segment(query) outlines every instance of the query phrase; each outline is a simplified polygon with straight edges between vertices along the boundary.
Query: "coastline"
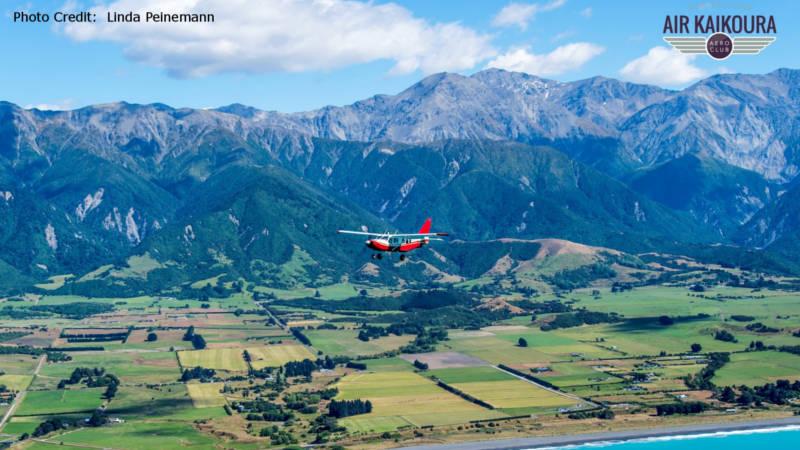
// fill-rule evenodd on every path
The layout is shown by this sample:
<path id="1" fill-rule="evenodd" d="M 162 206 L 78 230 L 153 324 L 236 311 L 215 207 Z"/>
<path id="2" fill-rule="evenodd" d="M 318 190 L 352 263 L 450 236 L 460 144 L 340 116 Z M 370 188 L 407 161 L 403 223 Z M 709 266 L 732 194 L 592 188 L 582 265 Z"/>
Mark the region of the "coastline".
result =
<path id="1" fill-rule="evenodd" d="M 737 422 L 726 422 L 648 429 L 617 431 L 574 435 L 551 436 L 479 441 L 450 444 L 426 445 L 403 447 L 396 447 L 408 450 L 502 450 L 525 449 L 579 445 L 602 442 L 625 441 L 650 438 L 688 436 L 720 432 L 730 432 L 777 428 L 792 426 L 800 426 L 800 416 L 777 419 L 766 419 Z"/>

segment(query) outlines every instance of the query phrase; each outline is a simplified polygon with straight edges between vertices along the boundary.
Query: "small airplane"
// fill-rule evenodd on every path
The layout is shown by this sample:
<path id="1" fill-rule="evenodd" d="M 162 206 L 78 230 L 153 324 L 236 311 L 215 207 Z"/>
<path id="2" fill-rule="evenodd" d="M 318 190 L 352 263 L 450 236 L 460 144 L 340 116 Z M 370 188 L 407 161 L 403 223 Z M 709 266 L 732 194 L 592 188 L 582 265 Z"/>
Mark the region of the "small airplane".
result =
<path id="1" fill-rule="evenodd" d="M 378 251 L 378 254 L 372 254 L 372 259 L 382 259 L 382 252 L 399 252 L 401 261 L 406 259 L 404 253 L 414 250 L 428 244 L 430 240 L 443 240 L 431 236 L 449 236 L 449 233 L 430 233 L 431 222 L 431 218 L 428 218 L 420 229 L 418 233 L 406 234 L 377 233 L 343 230 L 337 230 L 337 233 L 371 236 L 365 243 L 368 248 Z"/>

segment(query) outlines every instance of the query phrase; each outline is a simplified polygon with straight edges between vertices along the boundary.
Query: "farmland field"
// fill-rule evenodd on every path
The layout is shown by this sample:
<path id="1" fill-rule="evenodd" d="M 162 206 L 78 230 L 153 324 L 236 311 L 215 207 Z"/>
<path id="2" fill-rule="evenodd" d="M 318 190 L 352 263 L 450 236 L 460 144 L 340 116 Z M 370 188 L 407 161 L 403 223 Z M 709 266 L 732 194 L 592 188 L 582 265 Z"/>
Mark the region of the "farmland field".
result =
<path id="1" fill-rule="evenodd" d="M 499 320 L 438 330 L 435 340 L 425 334 L 439 327 L 403 322 L 407 320 L 440 320 L 435 309 L 416 313 L 401 311 L 356 311 L 340 314 L 283 305 L 272 308 L 269 301 L 255 304 L 248 291 L 206 301 L 155 296 L 90 299 L 114 307 L 115 311 L 81 320 L 63 317 L 15 320 L 9 331 L 25 330 L 31 334 L 3 343 L 9 345 L 55 346 L 60 350 L 33 375 L 40 355 L 0 354 L 0 383 L 12 390 L 29 389 L 4 431 L 13 436 L 34 432 L 39 424 L 55 416 L 81 421 L 100 405 L 113 424 L 96 429 L 75 426 L 48 434 L 38 445 L 57 443 L 138 448 L 146 442 L 162 448 L 260 448 L 271 445 L 275 428 L 306 444 L 321 436 L 360 445 L 388 432 L 409 438 L 417 432 L 441 437 L 458 430 L 490 430 L 565 425 L 586 408 L 603 405 L 623 419 L 602 420 L 600 424 L 628 423 L 629 417 L 654 416 L 654 406 L 679 401 L 700 401 L 710 405 L 712 415 L 737 407 L 750 414 L 757 410 L 721 401 L 711 389 L 692 389 L 691 382 L 707 365 L 709 352 L 729 352 L 730 359 L 710 380 L 716 387 L 765 384 L 779 379 L 800 380 L 800 356 L 778 351 L 747 351 L 751 342 L 779 346 L 799 345 L 800 310 L 795 317 L 793 302 L 800 302 L 797 295 L 770 290 L 757 298 L 748 290 L 719 288 L 702 296 L 688 295 L 685 288 L 641 287 L 629 292 L 575 290 L 566 296 L 543 291 L 527 303 L 511 294 L 498 295 L 516 306 L 552 302 L 593 311 L 614 311 L 625 315 L 622 320 L 541 330 L 560 313 L 505 315 Z M 119 378 L 120 386 L 111 400 L 102 398 L 105 387 L 86 388 L 87 378 L 60 391 L 57 386 L 80 368 L 101 368 Z M 334 423 L 324 392 L 338 400 L 370 400 L 371 412 L 337 418 L 338 432 L 319 431 L 320 423 Z M 67 342 L 66 334 L 94 335 L 126 331 L 133 325 L 128 341 Z M 321 302 L 345 302 L 354 285 L 343 283 L 319 290 Z M 86 297 L 59 294 L 38 296 L 39 305 L 60 306 L 89 301 Z M 360 331 L 402 323 L 401 334 L 358 339 Z M 282 322 L 300 327 L 313 346 L 308 347 L 271 320 L 266 308 Z M 500 364 L 553 386 L 553 392 L 495 368 Z M 183 337 L 189 325 L 206 340 L 207 348 L 196 351 Z M 133 278 L 149 266 L 143 261 L 134 270 L 112 269 Z M 286 378 L 286 362 L 310 360 L 293 368 L 295 375 Z M 295 298 L 314 289 L 279 292 L 282 298 Z M 727 342 L 714 337 L 722 329 L 735 337 Z M 459 391 L 463 397 L 437 385 L 434 378 Z M 30 296 L 17 302 L 31 306 L 37 298 Z M 663 321 L 653 314 L 669 314 L 677 319 Z M 543 288 L 543 282 L 525 280 L 526 285 Z M 769 404 L 756 411 L 776 412 Z M 370 287 L 367 292 L 387 293 Z"/>
<path id="2" fill-rule="evenodd" d="M 101 395 L 105 389 L 99 388 L 91 388 L 89 389 L 68 389 L 45 391 L 31 391 L 26 394 L 21 404 L 15 413 L 15 416 L 23 416 L 53 414 L 80 412 L 90 412 L 101 405 L 102 401 Z"/>
<path id="3" fill-rule="evenodd" d="M 784 353 L 765 351 L 759 352 L 738 353 L 731 355 L 731 362 L 718 371 L 713 381 L 720 385 L 759 385 L 775 382 L 779 379 L 800 380 L 800 356 Z"/>
<path id="4" fill-rule="evenodd" d="M 243 358 L 243 348 L 219 348 L 217 349 L 210 349 L 183 351 L 178 352 L 178 357 L 182 367 L 186 368 L 201 367 L 221 370 L 236 371 L 245 371 L 249 368 Z"/>
<path id="5" fill-rule="evenodd" d="M 314 359 L 314 357 L 305 346 L 301 345 L 282 344 L 280 345 L 271 345 L 256 347 L 247 347 L 246 349 L 251 357 L 251 366 L 255 369 L 260 369 L 266 367 L 279 367 L 290 361 L 300 361 L 304 359 Z"/>
<path id="6" fill-rule="evenodd" d="M 329 354 L 352 356 L 368 355 L 380 353 L 389 350 L 393 350 L 407 344 L 411 341 L 411 336 L 406 335 L 400 336 L 391 335 L 370 340 L 366 342 L 357 339 L 358 330 L 314 330 L 306 333 L 315 347 Z"/>
<path id="7" fill-rule="evenodd" d="M 479 382 L 452 383 L 453 387 L 490 404 L 496 408 L 528 408 L 553 409 L 575 405 L 578 401 L 554 393 L 519 379 L 503 380 Z"/>
<path id="8" fill-rule="evenodd" d="M 441 425 L 449 423 L 459 423 L 463 421 L 493 418 L 505 416 L 502 412 L 488 410 L 465 400 L 440 388 L 430 380 L 412 372 L 388 372 L 384 373 L 358 374 L 344 376 L 335 386 L 340 390 L 337 399 L 351 399 L 358 398 L 371 400 L 373 407 L 373 412 L 342 421 L 349 427 L 355 430 L 384 430 L 394 429 L 402 425 Z M 447 414 L 440 413 L 447 410 Z"/>
<path id="9" fill-rule="evenodd" d="M 186 387 L 189 394 L 196 409 L 197 408 L 205 408 L 224 405 L 226 402 L 224 397 L 220 392 L 223 386 L 223 383 L 204 383 L 202 384 L 187 384 Z"/>

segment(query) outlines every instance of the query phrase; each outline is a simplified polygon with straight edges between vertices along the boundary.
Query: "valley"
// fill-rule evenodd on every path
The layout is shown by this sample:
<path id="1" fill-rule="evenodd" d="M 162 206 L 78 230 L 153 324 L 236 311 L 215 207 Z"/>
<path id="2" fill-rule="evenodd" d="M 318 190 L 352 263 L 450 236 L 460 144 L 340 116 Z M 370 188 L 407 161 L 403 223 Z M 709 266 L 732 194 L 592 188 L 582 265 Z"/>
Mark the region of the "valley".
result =
<path id="1" fill-rule="evenodd" d="M 109 103 L 67 111 L 46 111 L 0 102 L 0 387 L 1 441 L 16 448 L 265 448 L 378 448 L 793 418 L 800 413 L 800 223 L 797 207 L 797 70 L 780 69 L 765 75 L 719 74 L 678 91 L 603 78 L 561 82 L 489 68 L 471 75 L 433 74 L 395 95 L 379 95 L 345 106 L 288 114 L 235 105 L 211 109 L 174 108 L 163 104 Z M 450 235 L 407 255 L 374 259 L 362 239 L 336 234 L 341 229 L 391 233 L 416 229 L 430 216 L 433 229 Z"/>
<path id="2" fill-rule="evenodd" d="M 194 298 L 163 295 L 106 298 L 55 294 L 72 275 L 59 275 L 33 292 L 0 299 L 0 329 L 4 409 L 18 396 L 24 395 L 0 434 L 29 448 L 45 448 L 62 443 L 79 447 L 131 448 L 147 442 L 160 447 L 256 448 L 319 444 L 333 448 L 382 448 L 430 443 L 619 430 L 698 423 L 776 418 L 796 415 L 800 385 L 800 296 L 795 289 L 797 279 L 744 269 L 703 264 L 688 258 L 653 253 L 633 255 L 567 241 L 545 239 L 523 243 L 531 247 L 525 253 L 515 247 L 477 276 L 443 287 L 409 289 L 371 282 L 347 282 L 279 288 L 222 275 L 190 283 L 202 293 Z M 144 277 L 152 263 L 139 258 L 127 269 L 108 267 L 90 277 Z M 335 403 L 370 402 L 365 411 L 334 412 Z M 697 405 L 694 413 L 662 413 L 666 405 Z M 97 408 L 104 424 L 98 427 L 89 420 Z M 380 268 L 409 263 L 385 260 Z M 111 396 L 106 382 L 119 380 Z"/>

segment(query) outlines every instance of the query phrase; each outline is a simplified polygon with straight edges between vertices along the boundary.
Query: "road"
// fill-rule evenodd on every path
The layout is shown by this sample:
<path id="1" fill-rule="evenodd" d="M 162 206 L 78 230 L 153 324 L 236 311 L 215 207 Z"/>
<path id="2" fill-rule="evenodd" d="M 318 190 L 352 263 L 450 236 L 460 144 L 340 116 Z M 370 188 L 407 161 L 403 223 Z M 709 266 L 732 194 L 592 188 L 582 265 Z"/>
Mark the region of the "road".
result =
<path id="1" fill-rule="evenodd" d="M 403 447 L 408 450 L 498 450 L 527 449 L 585 444 L 595 442 L 621 441 L 659 437 L 699 435 L 721 432 L 741 431 L 781 427 L 791 427 L 796 430 L 800 425 L 800 417 L 790 417 L 781 419 L 775 419 L 703 424 L 675 427 L 659 428 L 557 436 L 535 437 L 488 441 L 480 441 L 454 444 L 434 445 L 426 445 Z"/>
<path id="2" fill-rule="evenodd" d="M 14 402 L 10 406 L 0 421 L 0 429 L 2 429 L 8 419 L 9 419 L 24 397 L 27 391 L 22 389 L 16 396 Z M 31 381 L 31 385 L 34 382 L 39 373 L 40 369 L 47 357 L 44 353 L 40 358 L 34 372 L 34 376 Z"/>
<path id="3" fill-rule="evenodd" d="M 265 310 L 275 323 L 283 330 L 290 334 L 291 334 L 291 331 L 287 325 L 282 322 L 275 316 L 273 314 L 268 307 L 265 307 L 257 302 L 253 302 L 260 307 Z M 313 355 L 318 355 L 318 351 L 311 345 L 306 345 L 301 343 L 309 349 Z"/>

